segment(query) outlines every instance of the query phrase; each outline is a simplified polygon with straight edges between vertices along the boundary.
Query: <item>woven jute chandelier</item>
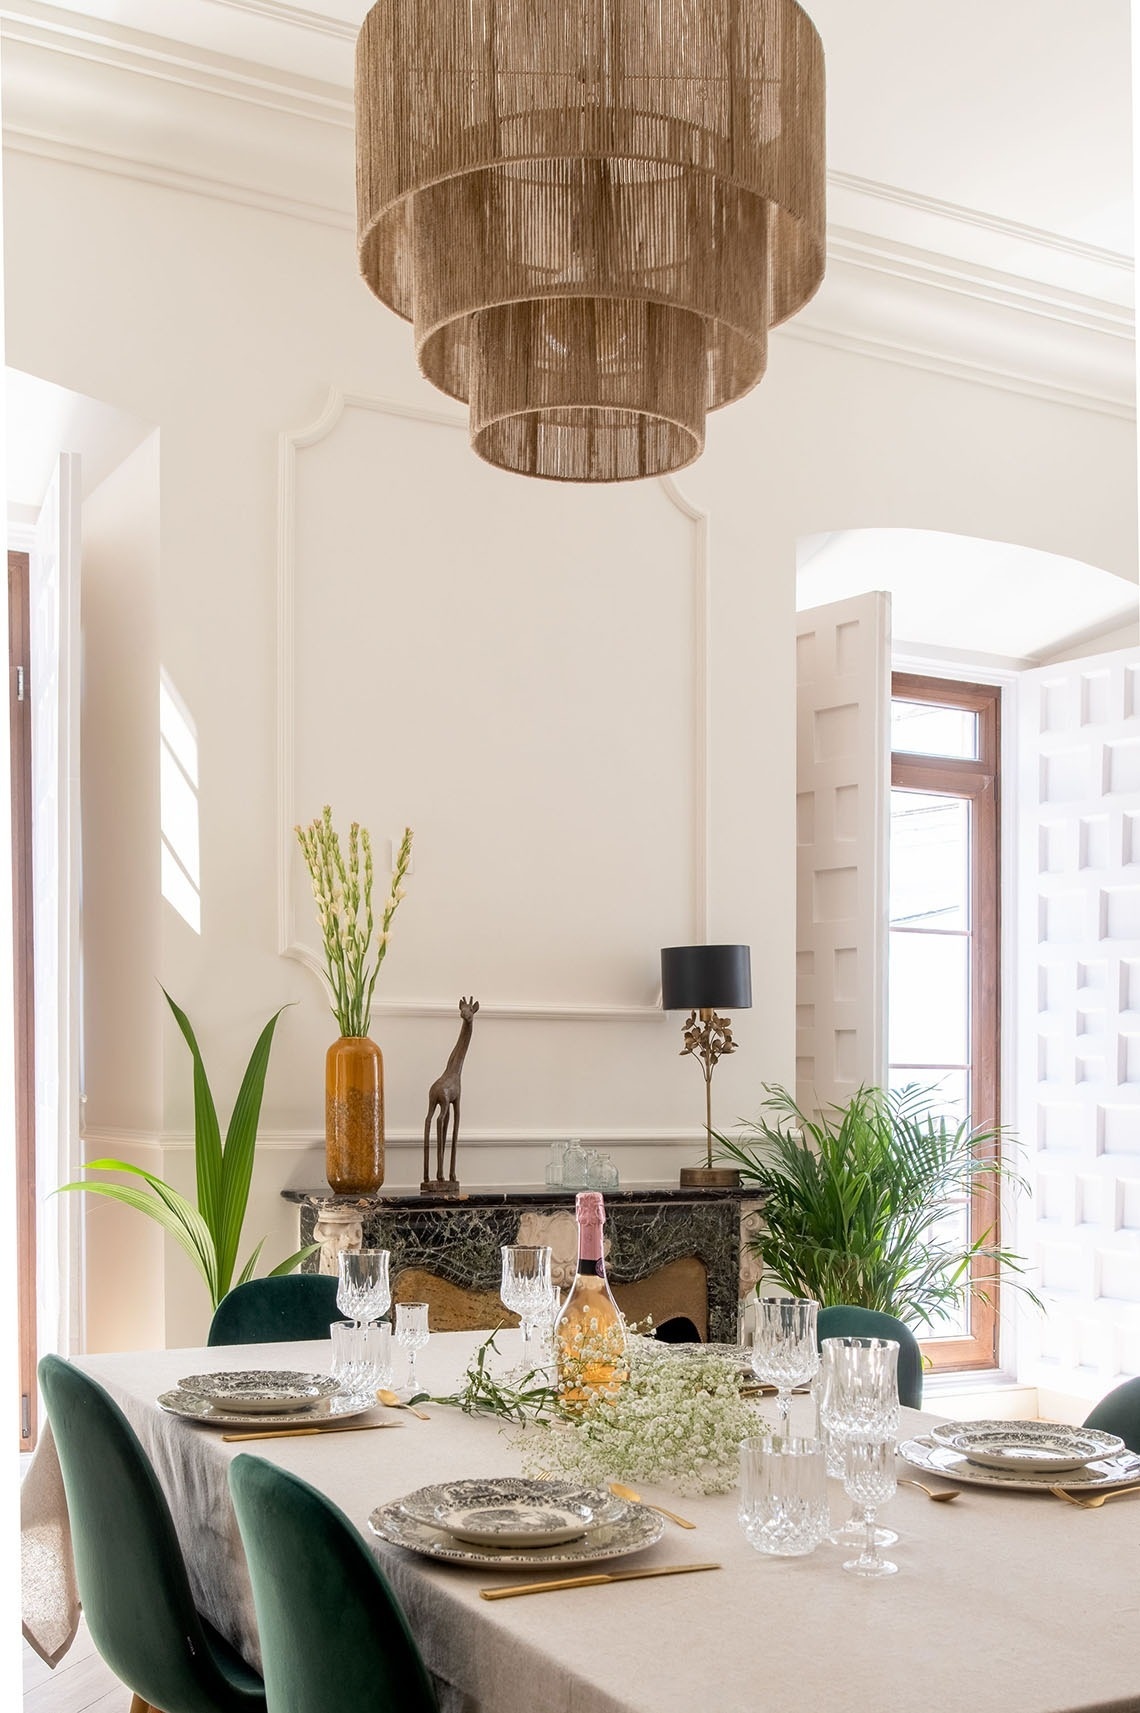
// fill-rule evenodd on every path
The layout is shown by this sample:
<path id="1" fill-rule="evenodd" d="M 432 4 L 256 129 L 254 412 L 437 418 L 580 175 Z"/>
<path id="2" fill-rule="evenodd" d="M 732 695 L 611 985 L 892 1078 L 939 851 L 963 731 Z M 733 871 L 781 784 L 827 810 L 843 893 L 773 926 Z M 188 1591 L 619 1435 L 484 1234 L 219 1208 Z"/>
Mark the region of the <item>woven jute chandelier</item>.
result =
<path id="1" fill-rule="evenodd" d="M 356 55 L 358 250 L 362 276 L 379 299 L 413 324 L 420 370 L 444 393 L 469 403 L 471 445 L 489 463 L 520 474 L 579 482 L 605 482 L 659 475 L 685 466 L 703 450 L 706 412 L 742 397 L 765 373 L 768 329 L 797 312 L 815 292 L 824 268 L 824 69 L 819 34 L 795 0 L 377 0 L 361 26 Z"/>

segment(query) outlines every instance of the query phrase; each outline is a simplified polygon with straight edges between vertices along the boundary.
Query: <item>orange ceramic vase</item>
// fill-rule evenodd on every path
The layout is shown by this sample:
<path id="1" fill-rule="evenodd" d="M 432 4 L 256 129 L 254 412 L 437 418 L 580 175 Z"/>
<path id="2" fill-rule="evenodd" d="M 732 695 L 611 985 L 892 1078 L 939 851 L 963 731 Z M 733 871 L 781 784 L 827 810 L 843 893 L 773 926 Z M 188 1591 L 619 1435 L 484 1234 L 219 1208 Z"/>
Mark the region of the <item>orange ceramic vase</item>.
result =
<path id="1" fill-rule="evenodd" d="M 329 1047 L 326 1060 L 326 1175 L 329 1184 L 336 1194 L 361 1195 L 372 1193 L 384 1183 L 384 1157 L 383 1062 L 380 1048 L 367 1036 L 342 1036 Z"/>

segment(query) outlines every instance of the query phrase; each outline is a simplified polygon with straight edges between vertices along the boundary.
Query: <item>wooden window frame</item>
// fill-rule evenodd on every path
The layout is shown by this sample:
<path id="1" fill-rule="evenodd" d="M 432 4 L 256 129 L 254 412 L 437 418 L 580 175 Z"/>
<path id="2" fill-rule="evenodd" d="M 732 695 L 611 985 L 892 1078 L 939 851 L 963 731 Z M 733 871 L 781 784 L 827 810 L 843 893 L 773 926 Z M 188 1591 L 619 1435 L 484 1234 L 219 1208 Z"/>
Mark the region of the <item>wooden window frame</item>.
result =
<path id="1" fill-rule="evenodd" d="M 892 675 L 892 699 L 953 708 L 977 714 L 977 759 L 967 761 L 891 750 L 891 786 L 964 799 L 970 803 L 970 1118 L 974 1127 L 997 1131 L 1001 1115 L 1001 876 L 1000 816 L 1001 688 L 897 672 Z M 995 1279 L 987 1285 L 988 1302 L 972 1295 L 969 1306 L 970 1336 L 922 1343 L 923 1353 L 932 1371 L 992 1370 L 998 1366 L 999 1284 Z M 999 1184 L 988 1174 L 975 1190 L 970 1209 L 971 1241 L 988 1232 L 988 1243 L 1001 1244 L 1001 1212 Z M 975 1278 L 981 1275 L 990 1263 L 974 1262 Z M 1001 1147 L 997 1136 L 988 1149 L 996 1157 Z"/>

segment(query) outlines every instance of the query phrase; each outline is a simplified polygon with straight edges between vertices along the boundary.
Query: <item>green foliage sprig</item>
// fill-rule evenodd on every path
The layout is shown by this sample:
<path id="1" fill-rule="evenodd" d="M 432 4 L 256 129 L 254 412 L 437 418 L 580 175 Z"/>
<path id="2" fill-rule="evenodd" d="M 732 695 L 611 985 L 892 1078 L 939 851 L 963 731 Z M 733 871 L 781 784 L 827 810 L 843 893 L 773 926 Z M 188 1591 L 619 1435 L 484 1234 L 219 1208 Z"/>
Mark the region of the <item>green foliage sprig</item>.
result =
<path id="1" fill-rule="evenodd" d="M 299 825 L 294 829 L 309 871 L 322 937 L 327 979 L 332 993 L 332 1009 L 342 1036 L 359 1037 L 368 1033 L 372 999 L 378 973 L 386 952 L 392 918 L 405 893 L 403 882 L 410 866 L 413 836 L 411 828 L 405 828 L 392 876 L 390 889 L 377 928 L 372 901 L 374 870 L 370 833 L 356 822 L 350 824 L 347 858 L 332 823 L 331 806 L 325 805 L 321 816 L 304 828 Z"/>
<path id="2" fill-rule="evenodd" d="M 975 1239 L 961 1235 L 961 1215 L 976 1194 L 986 1194 L 995 1205 L 1003 1186 L 1024 1189 L 1026 1183 L 1012 1162 L 1016 1145 L 1002 1130 L 955 1125 L 936 1111 L 937 1088 L 913 1084 L 894 1091 L 863 1087 L 847 1102 L 810 1119 L 780 1085 L 766 1085 L 761 1117 L 745 1127 L 742 1141 L 717 1135 L 719 1157 L 740 1168 L 743 1181 L 763 1193 L 762 1225 L 749 1242 L 767 1277 L 799 1297 L 812 1298 L 824 1306 L 853 1305 L 889 1313 L 916 1329 L 929 1327 L 974 1297 L 989 1302 L 999 1279 L 1040 1307 L 1040 1300 L 1024 1280 L 1024 1258 L 994 1242 L 993 1225 Z"/>
<path id="3" fill-rule="evenodd" d="M 223 1145 L 217 1111 L 196 1037 L 188 1018 L 164 989 L 164 995 L 192 1054 L 195 1132 L 196 1206 L 161 1178 L 125 1161 L 109 1158 L 89 1162 L 86 1170 L 124 1173 L 143 1179 L 149 1188 L 86 1179 L 61 1186 L 61 1191 L 86 1191 L 136 1209 L 157 1221 L 181 1245 L 206 1284 L 214 1309 L 231 1288 L 250 1190 L 257 1132 L 272 1041 L 280 1011 L 274 1014 L 260 1034 L 245 1071 Z M 306 1245 L 271 1270 L 271 1277 L 290 1272 L 319 1245 Z M 240 1285 L 252 1277 L 265 1239 L 258 1241 L 235 1282 Z"/>
<path id="4" fill-rule="evenodd" d="M 557 1391 L 547 1383 L 541 1370 L 532 1370 L 513 1381 L 494 1376 L 488 1362 L 490 1352 L 499 1353 L 495 1338 L 502 1322 L 479 1347 L 465 1372 L 464 1385 L 455 1393 L 430 1399 L 435 1403 L 456 1407 L 468 1414 L 490 1414 L 517 1423 L 541 1420 L 552 1411 L 557 1399 Z"/>

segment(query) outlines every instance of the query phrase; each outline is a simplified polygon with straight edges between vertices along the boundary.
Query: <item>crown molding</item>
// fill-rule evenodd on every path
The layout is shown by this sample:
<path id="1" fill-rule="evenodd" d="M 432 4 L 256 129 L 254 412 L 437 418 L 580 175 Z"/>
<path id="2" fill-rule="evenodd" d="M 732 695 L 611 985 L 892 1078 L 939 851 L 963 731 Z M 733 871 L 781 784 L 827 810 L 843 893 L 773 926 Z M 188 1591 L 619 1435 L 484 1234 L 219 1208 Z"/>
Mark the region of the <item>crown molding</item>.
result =
<path id="1" fill-rule="evenodd" d="M 1134 417 L 1135 369 L 1131 259 L 1110 251 L 896 187 L 833 170 L 829 175 L 828 269 L 818 297 L 779 334 L 1119 418 Z M 283 51 L 262 64 L 29 0 L 0 0 L 6 145 L 11 151 L 350 232 L 354 226 L 352 98 L 346 83 L 307 77 L 282 66 Z M 201 0 L 219 13 L 243 17 L 269 32 L 326 36 L 347 47 L 354 27 L 275 0 Z"/>

